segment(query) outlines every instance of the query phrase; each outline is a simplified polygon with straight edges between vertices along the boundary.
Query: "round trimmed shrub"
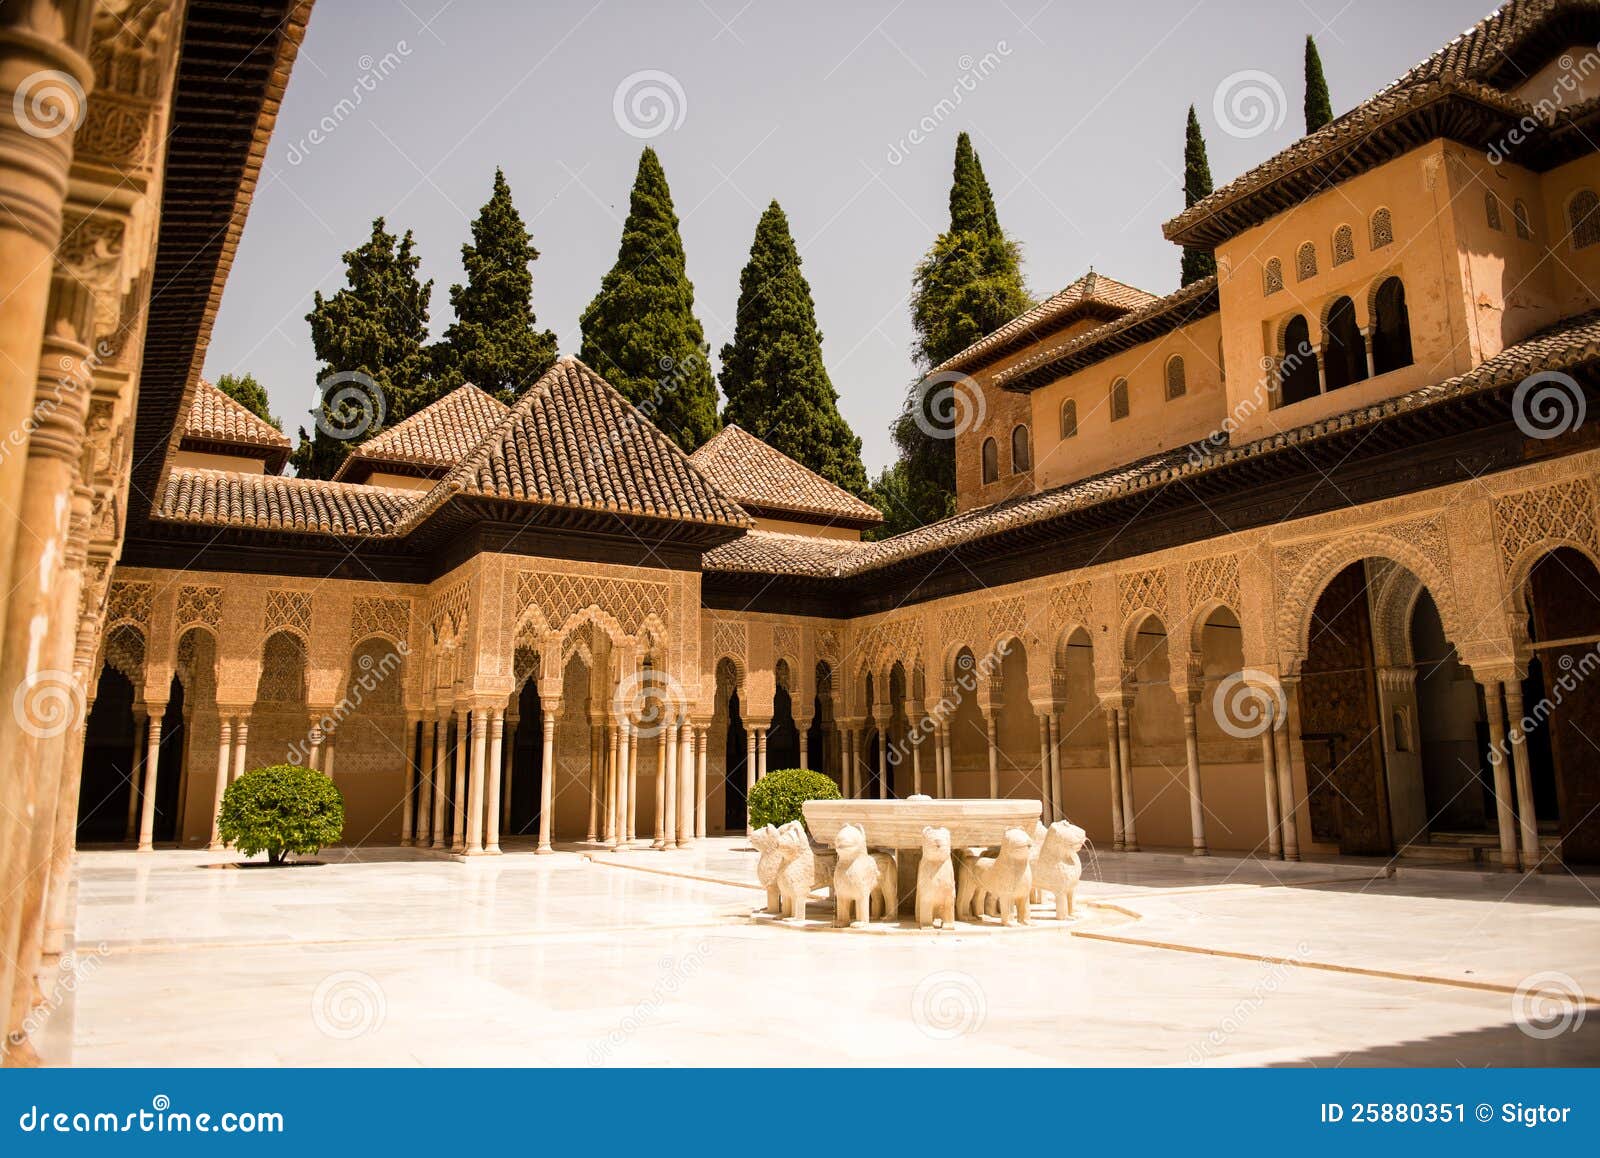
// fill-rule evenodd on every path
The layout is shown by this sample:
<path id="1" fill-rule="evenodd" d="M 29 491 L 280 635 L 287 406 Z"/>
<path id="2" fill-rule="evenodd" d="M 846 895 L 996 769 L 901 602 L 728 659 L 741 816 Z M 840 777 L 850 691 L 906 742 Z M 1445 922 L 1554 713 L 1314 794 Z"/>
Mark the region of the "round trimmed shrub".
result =
<path id="1" fill-rule="evenodd" d="M 219 816 L 219 837 L 248 857 L 265 850 L 270 864 L 282 865 L 289 853 L 311 855 L 340 839 L 344 822 L 343 796 L 327 775 L 299 765 L 279 764 L 247 772 L 226 788 Z"/>
<path id="2" fill-rule="evenodd" d="M 832 780 L 819 772 L 803 769 L 782 769 L 772 771 L 754 785 L 749 794 L 748 808 L 751 827 L 759 828 L 769 824 L 779 826 L 794 821 L 803 821 L 802 806 L 805 801 L 841 799 L 841 793 Z"/>

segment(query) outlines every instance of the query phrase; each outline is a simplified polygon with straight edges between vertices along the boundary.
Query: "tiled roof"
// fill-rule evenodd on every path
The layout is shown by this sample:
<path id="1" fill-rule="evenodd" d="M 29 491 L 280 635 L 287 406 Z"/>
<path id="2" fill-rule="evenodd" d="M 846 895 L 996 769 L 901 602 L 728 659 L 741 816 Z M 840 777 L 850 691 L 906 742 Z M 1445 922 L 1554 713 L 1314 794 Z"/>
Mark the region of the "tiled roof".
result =
<path id="1" fill-rule="evenodd" d="M 573 357 L 563 357 L 523 394 L 479 445 L 429 492 L 424 503 L 406 522 L 406 530 L 457 493 L 488 496 L 558 507 L 738 527 L 750 526 L 748 515 L 709 481 L 682 450 L 596 373 Z"/>
<path id="2" fill-rule="evenodd" d="M 1155 299 L 1153 295 L 1090 270 L 1056 294 L 1013 319 L 934 368 L 933 373 L 970 370 L 1015 347 L 1046 336 L 1081 316 L 1095 313 L 1110 314 L 1138 308 Z"/>
<path id="3" fill-rule="evenodd" d="M 756 514 L 779 512 L 799 516 L 802 520 L 849 525 L 855 527 L 874 526 L 882 522 L 882 515 L 875 507 L 852 495 L 733 423 L 728 425 L 691 455 L 690 459 L 721 492 Z"/>
<path id="4" fill-rule="evenodd" d="M 1051 380 L 1217 312 L 1220 308 L 1215 275 L 1199 280 L 1162 298 L 1150 298 L 1145 305 L 1103 325 L 1040 351 L 995 374 L 994 383 L 1004 389 L 1022 390 L 1033 389 Z"/>
<path id="5" fill-rule="evenodd" d="M 264 450 L 288 452 L 292 443 L 283 433 L 226 394 L 210 381 L 202 378 L 199 382 L 184 422 L 182 439 L 218 446 L 223 445 L 245 448 L 252 452 Z"/>
<path id="6" fill-rule="evenodd" d="M 1277 450 L 1313 441 L 1462 396 L 1518 382 L 1539 371 L 1566 370 L 1600 359 L 1600 311 L 1558 324 L 1507 349 L 1469 372 L 1389 399 L 1237 446 L 1230 445 L 1224 437 L 1180 447 L 1056 488 L 969 511 L 892 538 L 872 543 L 841 543 L 790 536 L 749 534 L 704 554 L 706 570 L 828 577 L 853 576 L 922 555 L 947 550 L 1001 532 L 1055 518 Z"/>
<path id="7" fill-rule="evenodd" d="M 1593 31 L 1600 27 L 1600 0 L 1513 0 L 1454 40 L 1378 94 L 1220 188 L 1163 225 L 1164 236 L 1183 244 L 1212 245 L 1293 203 L 1329 181 L 1353 176 L 1425 140 L 1445 136 L 1468 141 L 1487 134 L 1492 141 L 1530 117 L 1544 124 L 1534 105 L 1507 92 L 1533 70 L 1518 66 L 1539 59 L 1529 53 L 1566 48 L 1579 25 L 1588 25 L 1582 43 L 1594 43 Z M 1563 125 L 1592 111 L 1581 104 L 1555 110 L 1553 125 Z M 1310 182 L 1276 198 L 1266 195 L 1278 182 Z M 1256 201 L 1250 214 L 1239 211 L 1239 205 Z M 1531 161 L 1534 149 L 1524 145 L 1524 156 Z M 1386 131 L 1393 138 L 1375 146 Z"/>
<path id="8" fill-rule="evenodd" d="M 438 469 L 450 467 L 468 456 L 507 414 L 509 407 L 469 382 L 355 447 L 333 478 L 340 480 L 387 464 Z"/>
<path id="9" fill-rule="evenodd" d="M 174 468 L 169 474 L 153 515 L 158 519 L 222 527 L 347 536 L 383 536 L 405 512 L 420 501 L 418 493 L 354 484 L 204 469 Z"/>

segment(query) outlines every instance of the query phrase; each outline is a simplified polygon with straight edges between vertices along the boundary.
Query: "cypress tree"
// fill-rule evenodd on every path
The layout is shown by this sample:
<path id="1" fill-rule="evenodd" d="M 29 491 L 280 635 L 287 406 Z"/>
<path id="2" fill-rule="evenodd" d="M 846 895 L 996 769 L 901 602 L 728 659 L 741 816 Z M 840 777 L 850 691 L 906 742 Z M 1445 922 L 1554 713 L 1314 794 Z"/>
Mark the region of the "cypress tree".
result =
<path id="1" fill-rule="evenodd" d="M 556 335 L 550 330 L 535 330 L 530 264 L 540 256 L 514 204 L 504 173 L 496 168 L 491 196 L 471 225 L 472 241 L 461 248 L 467 282 L 451 286 L 450 299 L 456 316 L 438 352 L 440 372 L 447 389 L 466 380 L 508 402 L 538 379 L 557 357 Z"/>
<path id="2" fill-rule="evenodd" d="M 1184 201 L 1186 210 L 1214 191 L 1204 139 L 1194 106 L 1190 105 L 1188 112 L 1184 158 Z M 1215 254 L 1210 250 L 1188 247 L 1184 247 L 1182 252 L 1180 284 L 1184 286 L 1216 274 Z"/>
<path id="3" fill-rule="evenodd" d="M 824 365 L 814 303 L 783 209 L 773 200 L 759 219 L 748 262 L 741 273 L 734 340 L 721 349 L 720 389 L 726 401 L 721 421 L 739 425 L 843 489 L 864 498 L 869 493 L 859 442 L 836 406 L 838 398 Z"/>
<path id="4" fill-rule="evenodd" d="M 1305 83 L 1304 110 L 1307 135 L 1314 132 L 1330 122 L 1333 118 L 1329 93 L 1319 53 L 1312 36 L 1308 34 L 1305 45 L 1304 62 Z"/>
<path id="5" fill-rule="evenodd" d="M 350 402 L 335 409 L 322 405 L 324 421 L 315 423 L 312 434 L 301 426 L 299 443 L 291 459 L 301 477 L 330 478 L 353 446 L 433 400 L 429 375 L 430 352 L 425 347 L 432 282 L 420 282 L 416 276 L 420 262 L 410 230 L 398 239 L 386 230 L 384 218 L 375 219 L 369 240 L 343 255 L 347 284 L 328 299 L 316 292 L 313 308 L 308 314 L 314 349 L 321 364 L 317 378 L 320 384 L 331 375 L 357 373 L 372 379 L 380 397 Z M 363 387 L 356 388 L 363 397 L 369 392 Z"/>
<path id="6" fill-rule="evenodd" d="M 967 133 L 957 139 L 950 198 L 951 223 L 915 269 L 912 309 L 916 338 L 913 356 L 922 370 L 929 371 L 1031 306 L 1020 269 L 1020 250 L 1000 226 L 992 193 Z M 891 431 L 900 460 L 875 483 L 875 500 L 886 515 L 885 533 L 897 533 L 945 517 L 954 511 L 955 439 L 928 410 L 929 391 L 913 382 Z"/>
<path id="7" fill-rule="evenodd" d="M 616 262 L 582 316 L 581 358 L 613 385 L 687 452 L 697 448 L 717 430 L 716 396 L 703 329 L 693 310 L 693 288 L 687 276 L 685 255 L 666 177 L 655 151 L 647 146 L 641 155 Z"/>
<path id="8" fill-rule="evenodd" d="M 281 420 L 270 412 L 270 404 L 266 390 L 252 374 L 247 372 L 241 375 L 223 374 L 216 380 L 215 385 L 220 391 L 280 431 L 282 427 Z"/>

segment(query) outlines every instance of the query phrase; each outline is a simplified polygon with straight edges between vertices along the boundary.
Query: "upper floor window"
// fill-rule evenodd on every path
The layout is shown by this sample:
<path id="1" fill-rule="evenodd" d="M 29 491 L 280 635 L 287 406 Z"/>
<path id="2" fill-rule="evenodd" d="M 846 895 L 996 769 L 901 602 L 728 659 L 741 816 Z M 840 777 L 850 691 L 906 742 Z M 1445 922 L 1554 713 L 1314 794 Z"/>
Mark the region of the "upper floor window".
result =
<path id="1" fill-rule="evenodd" d="M 1513 203 L 1513 216 L 1516 234 L 1519 239 L 1530 240 L 1532 236 L 1531 224 L 1526 205 L 1522 200 L 1518 199 Z"/>
<path id="2" fill-rule="evenodd" d="M 1275 257 L 1266 262 L 1264 269 L 1264 295 L 1270 295 L 1282 290 L 1284 286 L 1281 261 Z"/>
<path id="3" fill-rule="evenodd" d="M 982 447 L 982 480 L 985 484 L 996 482 L 999 477 L 998 448 L 995 438 L 991 437 L 984 440 Z"/>
<path id="4" fill-rule="evenodd" d="M 1394 238 L 1391 212 L 1386 208 L 1380 208 L 1373 213 L 1370 222 L 1370 248 L 1375 250 L 1389 245 Z"/>
<path id="5" fill-rule="evenodd" d="M 1499 200 L 1492 191 L 1485 191 L 1485 203 L 1486 221 L 1489 228 L 1495 231 L 1502 231 L 1502 226 Z"/>
<path id="6" fill-rule="evenodd" d="M 1349 297 L 1343 296 L 1336 300 L 1328 310 L 1325 326 L 1323 354 L 1325 384 L 1323 389 L 1331 391 L 1368 378 L 1366 345 L 1356 320 L 1354 304 Z"/>
<path id="7" fill-rule="evenodd" d="M 1296 258 L 1297 279 L 1303 281 L 1315 276 L 1318 272 L 1317 257 L 1314 244 L 1308 241 L 1302 244 L 1297 251 Z"/>
<path id="8" fill-rule="evenodd" d="M 1186 378 L 1184 362 L 1181 356 L 1174 355 L 1166 362 L 1166 396 L 1169 401 L 1183 396 L 1186 392 Z"/>
<path id="9" fill-rule="evenodd" d="M 1110 398 L 1111 420 L 1115 421 L 1127 418 L 1130 412 L 1128 384 L 1126 378 L 1118 378 L 1112 384 L 1110 390 Z"/>
<path id="10" fill-rule="evenodd" d="M 1060 437 L 1063 439 L 1075 437 L 1078 431 L 1076 407 L 1074 400 L 1070 399 L 1063 402 L 1060 413 Z"/>
<path id="11" fill-rule="evenodd" d="M 1352 228 L 1348 225 L 1342 225 L 1335 230 L 1332 241 L 1332 265 L 1338 266 L 1348 262 L 1354 260 L 1355 254 Z"/>
<path id="12" fill-rule="evenodd" d="M 1580 249 L 1600 242 L 1600 199 L 1592 189 L 1582 188 L 1572 197 L 1568 205 L 1568 215 L 1573 249 Z"/>
<path id="13" fill-rule="evenodd" d="M 1310 341 L 1308 323 L 1304 316 L 1296 315 L 1285 325 L 1279 375 L 1280 405 L 1287 405 L 1314 397 L 1320 392 L 1320 378 L 1317 354 Z"/>
<path id="14" fill-rule="evenodd" d="M 1380 285 L 1373 299 L 1372 368 L 1374 374 L 1381 374 L 1411 365 L 1413 360 L 1408 314 L 1403 283 L 1398 277 L 1390 277 Z"/>
<path id="15" fill-rule="evenodd" d="M 1014 473 L 1031 470 L 1031 441 L 1028 426 L 1020 424 L 1013 428 L 1011 439 L 1012 469 Z"/>

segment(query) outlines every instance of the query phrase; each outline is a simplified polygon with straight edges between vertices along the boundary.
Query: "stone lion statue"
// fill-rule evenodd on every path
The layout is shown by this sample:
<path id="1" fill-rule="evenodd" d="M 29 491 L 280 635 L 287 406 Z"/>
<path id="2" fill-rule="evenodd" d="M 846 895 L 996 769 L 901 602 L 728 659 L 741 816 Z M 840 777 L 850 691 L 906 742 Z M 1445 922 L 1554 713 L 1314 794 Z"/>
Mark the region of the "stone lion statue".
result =
<path id="1" fill-rule="evenodd" d="M 1060 920 L 1073 915 L 1076 891 L 1082 875 L 1082 866 L 1079 854 L 1087 839 L 1085 830 L 1063 819 L 1050 825 L 1032 870 L 1033 885 L 1043 893 L 1053 894 L 1055 903 L 1055 919 Z"/>
<path id="2" fill-rule="evenodd" d="M 753 831 L 750 836 L 751 843 L 760 853 L 756 868 L 757 881 L 767 891 L 767 903 L 764 912 L 777 914 L 781 912 L 781 897 L 777 882 L 783 859 L 779 844 L 779 833 L 776 827 L 769 824 Z"/>
<path id="3" fill-rule="evenodd" d="M 1004 833 L 998 856 L 992 857 L 973 854 L 970 850 L 962 854 L 957 861 L 958 894 L 955 909 L 960 917 L 981 923 L 988 897 L 996 899 L 1002 925 L 1029 924 L 1029 897 L 1032 886 L 1030 859 L 1032 843 L 1026 830 L 1014 828 Z"/>
<path id="4" fill-rule="evenodd" d="M 834 841 L 837 859 L 833 880 L 837 926 L 868 923 L 877 914 L 892 919 L 897 909 L 897 870 L 892 856 L 868 851 L 864 830 L 857 826 L 845 824 Z"/>
<path id="5" fill-rule="evenodd" d="M 916 912 L 918 927 L 927 929 L 936 922 L 944 929 L 954 926 L 956 885 L 948 828 L 927 826 L 923 828 L 921 855 L 917 877 Z"/>
<path id="6" fill-rule="evenodd" d="M 813 889 L 819 884 L 817 859 L 808 834 L 799 822 L 789 822 L 777 829 L 777 847 L 780 861 L 776 876 L 780 916 L 798 922 L 804 922 L 807 902 Z"/>

